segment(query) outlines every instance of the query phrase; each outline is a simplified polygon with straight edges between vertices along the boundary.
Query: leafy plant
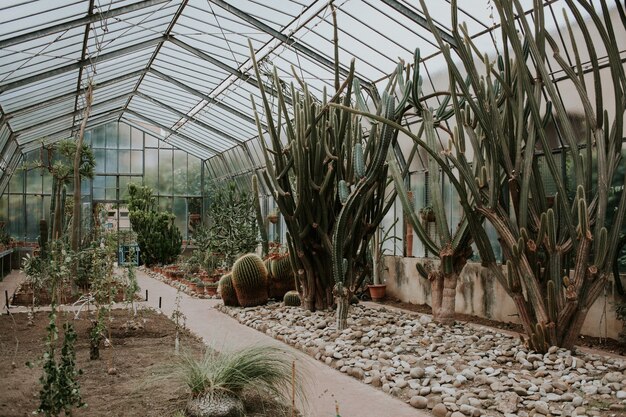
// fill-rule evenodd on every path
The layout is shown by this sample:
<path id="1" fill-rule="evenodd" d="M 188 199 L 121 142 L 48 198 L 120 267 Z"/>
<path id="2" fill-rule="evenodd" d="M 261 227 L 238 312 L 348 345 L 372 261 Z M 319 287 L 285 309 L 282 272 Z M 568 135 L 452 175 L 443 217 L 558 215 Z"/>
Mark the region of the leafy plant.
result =
<path id="1" fill-rule="evenodd" d="M 40 380 L 42 387 L 39 394 L 40 402 L 38 412 L 44 413 L 46 417 L 58 416 L 63 412 L 67 415 L 71 415 L 74 407 L 84 407 L 80 392 L 80 386 L 76 378 L 83 372 L 76 368 L 76 361 L 75 344 L 77 336 L 71 323 L 65 323 L 63 327 L 64 331 L 64 337 L 59 362 L 56 358 L 56 345 L 58 338 L 58 332 L 56 322 L 56 309 L 53 303 L 47 329 L 48 333 L 46 345 L 46 351 L 44 355 L 43 374 Z"/>

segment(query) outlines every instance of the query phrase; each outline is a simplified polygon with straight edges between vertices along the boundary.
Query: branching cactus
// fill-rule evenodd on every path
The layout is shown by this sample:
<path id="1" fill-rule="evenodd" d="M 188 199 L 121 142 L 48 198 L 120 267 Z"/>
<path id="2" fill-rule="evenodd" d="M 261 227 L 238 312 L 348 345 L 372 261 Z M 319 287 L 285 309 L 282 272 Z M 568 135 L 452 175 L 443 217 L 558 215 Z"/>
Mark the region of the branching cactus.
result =
<path id="1" fill-rule="evenodd" d="M 335 241 L 340 240 L 339 259 L 347 256 L 350 260 L 347 271 L 351 283 L 358 281 L 349 274 L 365 270 L 366 260 L 365 251 L 369 238 L 382 217 L 381 213 L 390 207 L 383 198 L 386 185 L 386 153 L 393 134 L 388 132 L 383 145 L 378 139 L 382 139 L 380 126 L 373 126 L 368 136 L 364 134 L 360 119 L 343 109 L 330 106 L 331 102 L 350 107 L 357 99 L 354 89 L 360 87 L 355 81 L 353 59 L 346 80 L 340 81 L 339 62 L 335 63 L 335 92 L 330 95 L 325 92 L 321 98 L 315 97 L 305 82 L 293 71 L 299 87 L 282 82 L 274 69 L 272 82 L 278 106 L 273 107 L 263 84 L 259 83 L 263 111 L 266 115 L 267 135 L 260 120 L 255 102 L 253 102 L 260 139 L 266 163 L 264 178 L 283 216 L 288 230 L 287 239 L 291 261 L 296 275 L 296 288 L 300 291 L 303 307 L 309 310 L 325 309 L 333 305 L 333 289 L 335 285 L 331 263 L 327 262 L 333 255 L 333 233 L 336 229 L 339 213 L 350 198 L 350 191 L 356 191 L 362 178 L 367 172 L 371 177 L 354 198 L 359 200 L 350 203 L 350 214 L 346 214 L 342 228 Z M 257 80 L 263 78 L 250 45 Z M 284 95 L 284 89 L 280 86 L 288 86 L 289 100 Z M 335 29 L 335 51 L 338 56 L 337 33 Z M 376 167 L 375 172 L 365 171 L 371 165 Z M 345 269 L 338 273 L 343 280 Z M 350 293 L 349 285 L 341 285 Z M 365 135 L 377 140 L 368 140 Z"/>
<path id="2" fill-rule="evenodd" d="M 442 169 L 451 162 L 459 173 L 450 177 L 459 194 L 471 232 L 484 265 L 491 270 L 514 301 L 531 346 L 542 351 L 552 345 L 571 348 L 576 342 L 589 308 L 602 292 L 610 275 L 626 211 L 626 193 L 622 193 L 617 207 L 609 207 L 609 187 L 625 164 L 621 153 L 623 137 L 623 110 L 626 104 L 626 78 L 614 38 L 614 30 L 606 4 L 595 6 L 586 1 L 565 0 L 569 8 L 565 12 L 569 36 L 565 41 L 576 65 L 567 64 L 559 48 L 562 44 L 545 31 L 542 5 L 535 7 L 532 23 L 526 18 L 519 1 L 493 0 L 502 22 L 498 41 L 500 54 L 493 59 L 483 56 L 470 39 L 464 25 L 457 26 L 456 1 L 452 2 L 453 35 L 459 46 L 454 52 L 434 33 L 448 65 L 452 106 L 456 123 L 450 149 L 443 152 Z M 563 71 L 567 90 L 575 91 L 580 106 L 581 123 L 566 110 L 548 63 Z M 500 265 L 481 223 L 483 216 L 496 230 L 505 260 Z M 565 146 L 556 156 L 549 134 L 556 130 Z M 584 77 L 581 52 L 588 57 L 591 69 L 588 77 Z M 606 52 L 605 69 L 601 73 L 596 50 Z M 575 37 L 570 21 L 574 19 L 583 37 Z M 427 20 L 435 27 L 426 11 Z"/>
<path id="3" fill-rule="evenodd" d="M 435 224 L 436 236 L 431 236 L 428 232 L 427 226 L 416 211 L 417 208 L 409 196 L 402 173 L 395 158 L 390 157 L 390 171 L 404 212 L 410 224 L 427 249 L 439 258 L 439 265 L 435 268 L 431 262 L 424 265 L 417 263 L 417 269 L 419 274 L 430 281 L 431 289 L 431 304 L 434 320 L 445 325 L 454 322 L 456 290 L 458 277 L 472 253 L 471 242 L 467 219 L 463 218 L 452 232 L 449 227 L 450 221 L 447 216 L 446 209 L 442 193 L 441 178 L 438 174 L 428 175 L 429 187 L 431 194 L 431 209 Z M 426 143 L 431 149 L 437 149 L 432 111 L 427 109 L 420 109 L 423 116 L 423 127 L 419 132 L 424 132 Z M 439 173 L 439 167 L 434 158 L 428 155 L 428 168 L 431 173 Z M 443 114 L 439 110 L 436 114 Z"/>

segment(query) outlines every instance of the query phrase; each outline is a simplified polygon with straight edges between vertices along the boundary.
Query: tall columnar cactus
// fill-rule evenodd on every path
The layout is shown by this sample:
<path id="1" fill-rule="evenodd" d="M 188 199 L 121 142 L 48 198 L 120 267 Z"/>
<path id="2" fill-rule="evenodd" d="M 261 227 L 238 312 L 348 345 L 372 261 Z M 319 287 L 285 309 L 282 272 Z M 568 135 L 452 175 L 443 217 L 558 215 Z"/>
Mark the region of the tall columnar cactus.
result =
<path id="1" fill-rule="evenodd" d="M 458 277 L 472 253 L 470 229 L 466 218 L 462 219 L 451 233 L 449 226 L 450 222 L 446 213 L 441 184 L 441 178 L 438 174 L 439 168 L 434 158 L 428 154 L 428 169 L 432 174 L 428 176 L 428 186 L 431 191 L 430 211 L 435 221 L 435 237 L 429 234 L 425 217 L 418 214 L 418 208 L 410 198 L 402 173 L 395 158 L 390 157 L 390 172 L 394 180 L 395 186 L 406 217 L 419 238 L 424 244 L 427 249 L 439 258 L 439 264 L 436 268 L 430 262 L 424 265 L 416 263 L 419 274 L 430 281 L 431 289 L 431 305 L 434 319 L 438 322 L 445 324 L 449 324 L 454 321 L 456 290 Z M 411 102 L 412 106 L 418 109 L 423 118 L 423 128 L 419 131 L 424 133 L 427 145 L 433 149 L 437 149 L 435 127 L 432 110 L 422 108 L 420 103 Z M 445 107 L 440 107 L 436 114 L 445 115 Z M 419 70 L 418 63 L 416 59 L 415 71 Z"/>
<path id="2" fill-rule="evenodd" d="M 264 86 L 259 81 L 259 88 L 262 99 L 262 110 L 265 114 L 267 135 L 262 132 L 264 128 L 255 103 L 253 103 L 266 164 L 264 179 L 270 189 L 283 216 L 288 230 L 287 241 L 296 277 L 296 286 L 301 292 L 303 307 L 308 310 L 325 309 L 333 304 L 333 290 L 335 283 L 331 264 L 324 261 L 331 258 L 333 251 L 333 234 L 337 226 L 337 219 L 351 191 L 359 190 L 350 204 L 350 213 L 345 214 L 343 235 L 336 237 L 341 240 L 340 259 L 346 256 L 350 259 L 348 274 L 350 284 L 365 277 L 367 243 L 388 206 L 389 195 L 385 195 L 384 160 L 392 138 L 382 139 L 380 126 L 373 126 L 369 132 L 363 132 L 360 119 L 343 109 L 330 106 L 331 103 L 350 106 L 360 100 L 354 90 L 359 87 L 355 80 L 353 59 L 346 79 L 340 83 L 339 62 L 335 63 L 335 92 L 317 98 L 305 82 L 294 73 L 299 89 L 279 79 L 274 69 L 272 83 L 278 105 L 273 106 Z M 367 186 L 359 186 L 367 166 L 376 170 L 367 181 Z M 261 80 L 262 76 L 250 45 L 256 77 Z M 335 29 L 335 56 L 338 56 L 337 37 Z M 371 90 L 372 98 L 377 99 L 376 92 Z M 387 108 L 380 105 L 378 110 L 382 112 Z M 288 100 L 283 86 L 287 86 Z M 346 277 L 340 270 L 341 280 Z M 263 137 L 269 137 L 267 144 Z"/>
<path id="3" fill-rule="evenodd" d="M 261 258 L 255 254 L 247 254 L 236 260 L 233 266 L 232 273 L 232 281 L 237 297 L 239 304 L 243 307 L 249 307 L 266 304 L 268 300 L 267 283 L 267 270 Z"/>
<path id="4" fill-rule="evenodd" d="M 220 280 L 218 286 L 218 290 L 221 297 L 225 306 L 232 306 L 236 307 L 240 305 L 239 304 L 236 292 L 232 282 L 232 274 L 225 274 Z"/>
<path id="5" fill-rule="evenodd" d="M 252 178 L 254 204 L 257 224 L 259 231 L 261 239 L 262 250 L 262 254 L 264 257 L 268 255 L 269 251 L 269 245 L 267 225 L 263 216 L 262 213 L 260 201 L 260 197 L 258 183 L 258 179 L 255 174 Z"/>
<path id="6" fill-rule="evenodd" d="M 552 345 L 570 348 L 575 344 L 589 308 L 601 293 L 609 277 L 626 212 L 626 193 L 622 193 L 613 216 L 607 216 L 609 186 L 626 164 L 620 154 L 623 140 L 623 111 L 609 112 L 604 103 L 608 96 L 612 107 L 623 110 L 626 105 L 626 82 L 619 52 L 613 38 L 614 31 L 609 12 L 603 3 L 601 12 L 585 1 L 565 0 L 569 7 L 566 16 L 574 67 L 563 59 L 557 41 L 545 31 L 542 5 L 536 3 L 531 26 L 518 1 L 493 0 L 500 17 L 499 55 L 492 59 L 475 55 L 479 50 L 467 35 L 466 27 L 457 25 L 456 1 L 452 2 L 453 36 L 458 46 L 453 53 L 439 36 L 422 0 L 422 7 L 448 65 L 450 82 L 450 101 L 456 124 L 449 138 L 450 148 L 442 150 L 424 142 L 406 129 L 400 129 L 427 151 L 455 188 L 471 235 L 480 254 L 482 265 L 488 268 L 513 299 L 532 347 L 541 351 Z M 577 93 L 584 122 L 577 124 L 565 107 L 548 63 L 549 59 L 562 70 L 569 89 Z M 482 224 L 485 219 L 495 228 L 506 261 L 498 263 L 493 247 Z M 565 145 L 559 161 L 552 152 L 537 152 L 551 149 L 549 131 L 557 131 Z M 590 57 L 592 83 L 585 79 L 580 54 L 581 49 Z M 606 51 L 606 67 L 601 79 L 596 50 Z M 582 37 L 577 41 L 569 22 L 574 18 Z M 553 182 L 555 192 L 546 187 Z M 542 173 L 541 162 L 548 169 Z M 585 20 L 582 10 L 591 17 Z M 594 40 L 591 30 L 598 35 Z"/>

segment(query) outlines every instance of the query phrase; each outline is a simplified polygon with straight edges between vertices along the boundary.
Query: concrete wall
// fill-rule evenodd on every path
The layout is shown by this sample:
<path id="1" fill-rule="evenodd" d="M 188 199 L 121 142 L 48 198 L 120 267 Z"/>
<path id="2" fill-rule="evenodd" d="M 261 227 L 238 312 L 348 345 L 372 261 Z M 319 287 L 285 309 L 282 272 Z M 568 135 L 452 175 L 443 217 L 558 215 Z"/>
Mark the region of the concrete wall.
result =
<path id="1" fill-rule="evenodd" d="M 476 263 L 469 263 L 464 269 L 460 277 L 460 281 L 457 286 L 456 309 L 458 313 L 468 314 L 503 322 L 520 323 L 514 303 L 490 272 Z M 413 304 L 430 304 L 430 283 L 418 274 L 414 264 L 418 262 L 423 262 L 424 258 L 386 256 L 385 261 L 387 268 L 386 275 L 387 295 Z M 592 306 L 582 329 L 582 334 L 591 336 L 617 338 L 622 328 L 622 322 L 617 320 L 614 308 L 614 285 L 611 280 L 606 286 L 605 295 L 601 295 Z"/>

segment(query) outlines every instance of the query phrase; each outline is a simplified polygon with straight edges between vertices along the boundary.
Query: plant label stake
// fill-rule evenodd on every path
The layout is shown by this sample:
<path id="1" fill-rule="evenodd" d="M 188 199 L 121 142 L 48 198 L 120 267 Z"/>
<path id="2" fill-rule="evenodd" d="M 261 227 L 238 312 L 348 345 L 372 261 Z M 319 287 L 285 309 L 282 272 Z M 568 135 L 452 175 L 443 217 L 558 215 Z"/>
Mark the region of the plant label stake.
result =
<path id="1" fill-rule="evenodd" d="M 159 309 L 161 309 L 162 305 L 162 297 L 159 297 Z"/>
<path id="2" fill-rule="evenodd" d="M 5 303 L 7 311 L 7 314 L 9 314 L 9 309 L 10 305 L 9 302 L 8 290 L 5 290 Z"/>
<path id="3" fill-rule="evenodd" d="M 148 291 L 146 288 L 145 293 L 145 300 L 147 303 L 148 299 Z"/>

